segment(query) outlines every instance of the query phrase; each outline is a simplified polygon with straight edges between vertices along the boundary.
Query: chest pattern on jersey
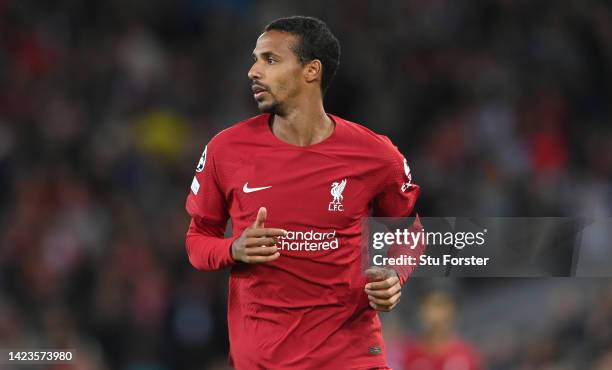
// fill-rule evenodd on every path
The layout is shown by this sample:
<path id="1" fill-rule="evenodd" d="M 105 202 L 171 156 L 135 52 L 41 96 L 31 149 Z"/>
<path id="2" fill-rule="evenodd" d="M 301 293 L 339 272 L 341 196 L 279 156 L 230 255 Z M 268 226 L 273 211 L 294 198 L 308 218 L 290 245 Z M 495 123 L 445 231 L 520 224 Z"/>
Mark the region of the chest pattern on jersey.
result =
<path id="1" fill-rule="evenodd" d="M 300 180 L 279 178 L 275 181 L 249 180 L 243 179 L 234 185 L 231 213 L 233 218 L 241 221 L 241 226 L 248 226 L 255 217 L 260 207 L 265 206 L 267 211 L 266 227 L 279 227 L 288 230 L 288 236 L 279 239 L 279 247 L 284 255 L 289 255 L 299 258 L 330 258 L 333 263 L 342 263 L 334 258 L 349 255 L 355 252 L 356 248 L 345 248 L 356 244 L 347 243 L 346 237 L 354 238 L 359 235 L 363 217 L 367 215 L 368 201 L 364 185 L 358 179 L 348 176 L 342 176 L 330 179 L 322 179 L 320 177 L 306 178 Z"/>
<path id="2" fill-rule="evenodd" d="M 311 176 L 299 178 L 287 177 L 273 177 L 261 179 L 256 176 L 237 176 L 236 182 L 232 187 L 232 196 L 230 202 L 230 208 L 240 216 L 248 218 L 255 217 L 259 208 L 263 206 L 267 208 L 269 217 L 273 220 L 280 216 L 286 221 L 292 220 L 298 223 L 318 223 L 322 228 L 326 225 L 338 227 L 357 220 L 364 216 L 367 211 L 370 196 L 364 184 L 357 178 L 341 175 L 336 177 Z"/>

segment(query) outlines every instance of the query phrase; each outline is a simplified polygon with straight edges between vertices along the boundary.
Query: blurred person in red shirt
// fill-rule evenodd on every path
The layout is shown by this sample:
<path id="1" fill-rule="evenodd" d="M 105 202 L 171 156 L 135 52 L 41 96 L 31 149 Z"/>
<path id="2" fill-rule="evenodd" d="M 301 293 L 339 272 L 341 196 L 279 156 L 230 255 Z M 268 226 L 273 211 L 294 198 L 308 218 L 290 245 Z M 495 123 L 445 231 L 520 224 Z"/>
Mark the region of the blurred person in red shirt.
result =
<path id="1" fill-rule="evenodd" d="M 452 299 L 448 294 L 441 292 L 434 292 L 427 295 L 421 304 L 419 311 L 419 316 L 422 327 L 422 335 L 416 340 L 410 341 L 405 348 L 404 370 L 482 370 L 481 357 L 471 345 L 455 333 L 454 326 L 456 307 Z"/>

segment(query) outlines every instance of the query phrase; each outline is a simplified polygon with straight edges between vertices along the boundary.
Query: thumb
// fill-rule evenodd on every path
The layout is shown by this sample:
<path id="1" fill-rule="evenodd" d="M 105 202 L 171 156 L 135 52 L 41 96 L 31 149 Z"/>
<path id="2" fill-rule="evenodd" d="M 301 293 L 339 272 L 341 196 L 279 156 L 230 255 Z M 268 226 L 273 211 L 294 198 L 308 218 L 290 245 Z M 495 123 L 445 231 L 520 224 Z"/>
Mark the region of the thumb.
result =
<path id="1" fill-rule="evenodd" d="M 369 267 L 365 272 L 366 278 L 367 278 L 369 282 L 377 281 L 381 281 L 386 279 L 391 276 L 390 275 L 389 271 L 386 269 L 378 267 Z"/>
<path id="2" fill-rule="evenodd" d="M 267 211 L 265 207 L 260 207 L 255 221 L 253 225 L 254 228 L 262 228 L 264 227 L 264 223 L 266 219 L 267 215 Z"/>

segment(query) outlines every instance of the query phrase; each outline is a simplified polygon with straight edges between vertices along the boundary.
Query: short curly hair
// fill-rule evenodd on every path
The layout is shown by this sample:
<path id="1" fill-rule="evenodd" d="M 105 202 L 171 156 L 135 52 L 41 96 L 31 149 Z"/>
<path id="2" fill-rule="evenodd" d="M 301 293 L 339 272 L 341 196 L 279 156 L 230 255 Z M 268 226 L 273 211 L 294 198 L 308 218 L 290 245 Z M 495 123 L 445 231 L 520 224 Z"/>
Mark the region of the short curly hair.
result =
<path id="1" fill-rule="evenodd" d="M 276 19 L 264 27 L 264 32 L 275 30 L 282 31 L 292 34 L 298 37 L 298 43 L 294 46 L 293 51 L 296 55 L 302 64 L 317 59 L 321 61 L 323 68 L 321 84 L 321 89 L 323 94 L 326 92 L 338 69 L 340 60 L 340 45 L 338 40 L 333 34 L 327 25 L 321 20 L 313 17 L 303 16 L 293 16 Z"/>

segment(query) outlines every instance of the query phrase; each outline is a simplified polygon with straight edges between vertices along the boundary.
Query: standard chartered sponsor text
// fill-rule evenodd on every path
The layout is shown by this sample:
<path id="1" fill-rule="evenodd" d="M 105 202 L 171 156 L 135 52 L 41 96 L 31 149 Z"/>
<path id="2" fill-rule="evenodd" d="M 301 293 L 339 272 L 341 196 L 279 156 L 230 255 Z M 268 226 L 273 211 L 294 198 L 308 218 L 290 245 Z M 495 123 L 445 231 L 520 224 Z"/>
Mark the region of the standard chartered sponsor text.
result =
<path id="1" fill-rule="evenodd" d="M 277 247 L 282 251 L 305 251 L 309 252 L 320 251 L 335 250 L 339 248 L 338 238 L 336 236 L 336 229 L 329 232 L 322 232 L 313 230 L 305 231 L 294 231 L 288 230 L 287 235 L 278 239 Z"/>

